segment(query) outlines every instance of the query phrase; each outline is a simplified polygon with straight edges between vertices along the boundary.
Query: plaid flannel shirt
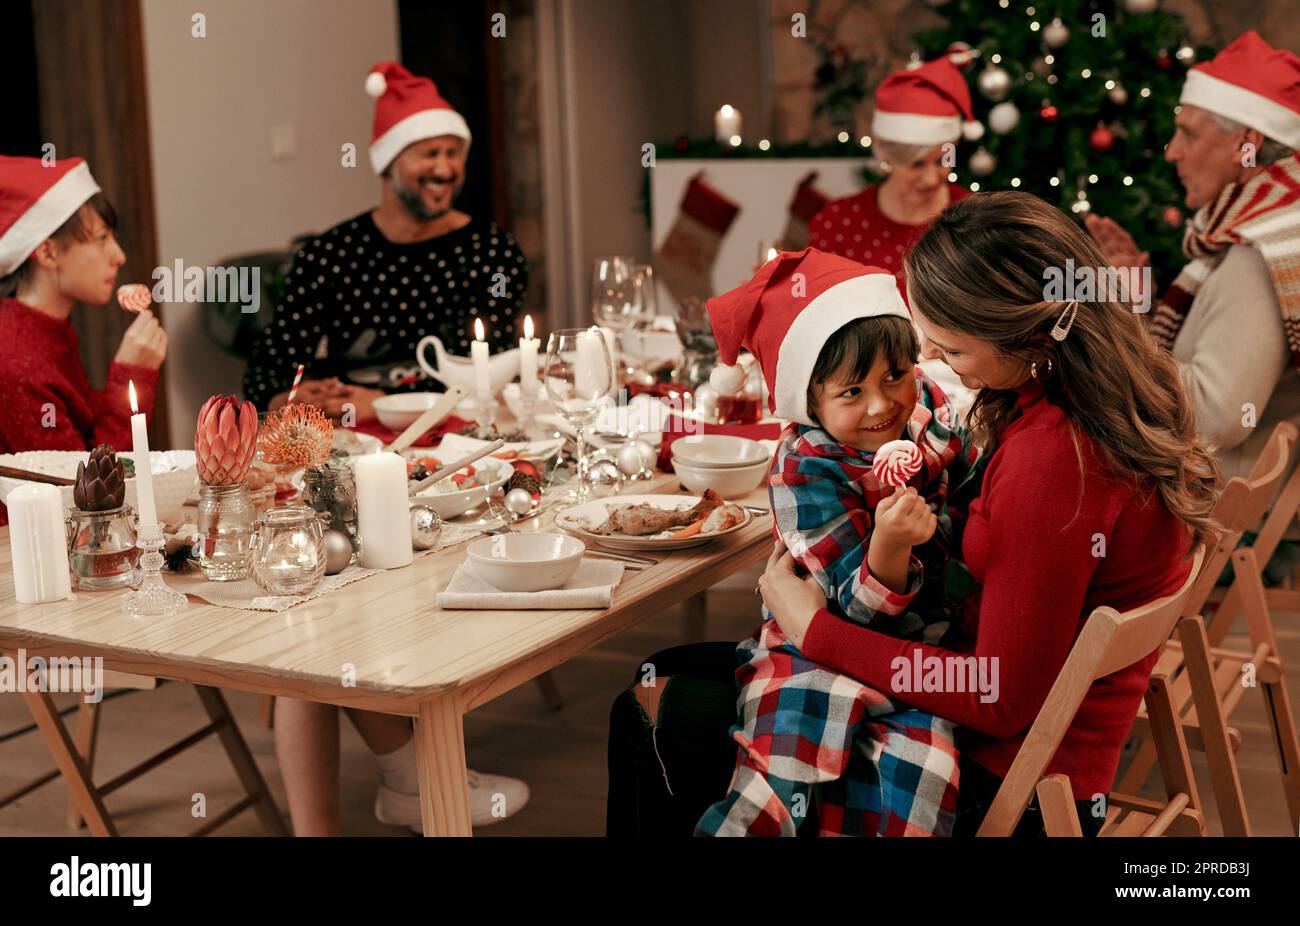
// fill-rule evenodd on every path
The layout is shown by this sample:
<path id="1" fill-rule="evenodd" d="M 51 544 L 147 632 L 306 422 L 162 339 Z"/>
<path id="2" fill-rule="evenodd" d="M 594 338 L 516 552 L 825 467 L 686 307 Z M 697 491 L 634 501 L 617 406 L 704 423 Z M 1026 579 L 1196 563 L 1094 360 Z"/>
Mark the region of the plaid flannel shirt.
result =
<path id="1" fill-rule="evenodd" d="M 950 832 L 957 793 L 957 755 L 952 722 L 909 707 L 872 688 L 806 660 L 766 612 L 756 635 L 738 645 L 738 723 L 729 731 L 740 747 L 729 795 L 707 811 L 696 828 L 701 835 L 793 835 L 815 799 L 821 835 L 945 835 Z M 922 449 L 923 467 L 910 482 L 934 506 L 940 522 L 934 538 L 914 551 L 906 590 L 900 593 L 888 589 L 869 572 L 866 555 L 875 506 L 892 489 L 881 485 L 872 472 L 873 454 L 845 447 L 820 428 L 792 425 L 782 434 L 769 481 L 776 528 L 790 550 L 822 587 L 831 610 L 845 618 L 892 635 L 952 645 L 959 628 L 951 617 L 971 585 L 945 576 L 969 499 L 978 492 L 984 462 L 944 394 L 917 368 L 918 396 L 906 433 Z"/>

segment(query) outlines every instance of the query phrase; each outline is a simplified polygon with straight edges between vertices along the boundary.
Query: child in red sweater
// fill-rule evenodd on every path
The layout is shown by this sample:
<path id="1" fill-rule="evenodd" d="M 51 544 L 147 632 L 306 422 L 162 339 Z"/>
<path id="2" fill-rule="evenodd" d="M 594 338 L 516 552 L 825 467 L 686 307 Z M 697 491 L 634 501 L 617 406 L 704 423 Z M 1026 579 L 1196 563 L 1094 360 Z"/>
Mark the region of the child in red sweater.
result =
<path id="1" fill-rule="evenodd" d="M 6 349 L 6 396 L 0 404 L 0 454 L 34 450 L 84 450 L 103 442 L 125 450 L 131 446 L 127 381 L 135 383 L 140 411 L 150 413 L 167 338 L 154 314 L 141 311 L 126 331 L 101 391 L 91 388 L 80 360 L 78 339 L 69 319 L 75 304 L 102 305 L 112 300 L 117 273 L 126 259 L 114 235 L 115 214 L 81 159 L 71 158 L 46 167 L 38 158 L 0 157 L 0 342 Z M 0 523 L 7 523 L 7 514 L 0 505 Z"/>

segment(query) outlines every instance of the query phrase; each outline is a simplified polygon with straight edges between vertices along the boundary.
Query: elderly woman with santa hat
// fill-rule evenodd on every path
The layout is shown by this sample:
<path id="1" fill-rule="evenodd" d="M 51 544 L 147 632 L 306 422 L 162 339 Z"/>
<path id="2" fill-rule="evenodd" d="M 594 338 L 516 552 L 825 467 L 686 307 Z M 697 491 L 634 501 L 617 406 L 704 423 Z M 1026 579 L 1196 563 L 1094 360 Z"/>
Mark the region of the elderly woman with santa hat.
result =
<path id="1" fill-rule="evenodd" d="M 894 72 L 877 88 L 872 126 L 873 146 L 886 173 L 885 180 L 855 195 L 830 202 L 809 222 L 810 246 L 893 272 L 904 295 L 903 259 L 908 249 L 941 211 L 970 193 L 948 180 L 956 142 L 964 136 L 977 137 L 982 127 L 973 120 L 969 89 L 960 69 L 946 56 L 912 69 Z"/>
<path id="2" fill-rule="evenodd" d="M 108 370 L 104 390 L 92 389 L 80 361 L 78 339 L 69 318 L 78 303 L 101 307 L 112 299 L 117 275 L 126 258 L 114 234 L 117 217 L 81 157 L 49 163 L 37 158 L 0 156 L 0 344 L 5 345 L 5 401 L 0 402 L 0 453 L 34 450 L 86 450 L 102 442 L 124 450 L 131 444 L 128 381 L 134 382 L 140 410 L 151 411 L 160 368 L 166 354 L 166 335 L 154 314 L 141 311 L 126 331 Z M 0 505 L 0 523 L 8 522 Z"/>

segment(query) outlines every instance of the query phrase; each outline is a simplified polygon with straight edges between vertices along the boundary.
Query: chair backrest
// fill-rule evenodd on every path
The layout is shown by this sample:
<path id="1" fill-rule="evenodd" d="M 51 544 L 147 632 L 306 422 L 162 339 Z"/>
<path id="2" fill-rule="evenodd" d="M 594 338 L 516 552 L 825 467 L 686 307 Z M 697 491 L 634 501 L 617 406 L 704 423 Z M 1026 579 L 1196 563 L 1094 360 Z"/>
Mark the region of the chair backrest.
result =
<path id="1" fill-rule="evenodd" d="M 1182 616 L 1190 617 L 1201 613 L 1219 578 L 1239 543 L 1244 532 L 1257 524 L 1269 507 L 1280 484 L 1286 475 L 1289 458 L 1297 439 L 1297 428 L 1288 422 L 1280 422 L 1275 428 L 1247 478 L 1236 477 L 1228 482 L 1215 505 L 1213 517 L 1220 527 L 1217 537 L 1207 542 L 1208 550 L 1202 570 L 1193 587 Z"/>
<path id="2" fill-rule="evenodd" d="M 1201 573 L 1205 555 L 1205 546 L 1198 546 L 1187 578 L 1177 592 L 1121 614 L 1110 607 L 1097 607 L 1086 621 L 977 833 L 982 836 L 1009 835 L 1018 823 L 1048 765 L 1094 681 L 1141 660 L 1168 640 Z"/>

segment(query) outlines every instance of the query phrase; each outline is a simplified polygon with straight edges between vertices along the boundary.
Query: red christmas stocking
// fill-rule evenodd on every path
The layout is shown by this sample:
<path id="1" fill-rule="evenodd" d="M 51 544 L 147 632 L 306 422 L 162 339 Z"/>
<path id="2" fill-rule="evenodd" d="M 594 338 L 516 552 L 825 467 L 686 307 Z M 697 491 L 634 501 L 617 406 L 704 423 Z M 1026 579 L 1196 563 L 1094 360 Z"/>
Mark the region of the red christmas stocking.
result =
<path id="1" fill-rule="evenodd" d="M 705 184 L 697 174 L 690 181 L 681 202 L 679 214 L 655 256 L 655 270 L 676 300 L 681 303 L 691 298 L 706 299 L 714 294 L 711 275 L 722 239 L 741 208 L 711 186 Z"/>
<path id="2" fill-rule="evenodd" d="M 809 224 L 812 218 L 825 206 L 830 202 L 830 198 L 815 187 L 814 182 L 818 175 L 815 171 L 805 176 L 798 184 L 788 208 L 789 213 L 787 223 L 781 239 L 780 250 L 793 251 L 801 250 L 809 245 Z"/>

